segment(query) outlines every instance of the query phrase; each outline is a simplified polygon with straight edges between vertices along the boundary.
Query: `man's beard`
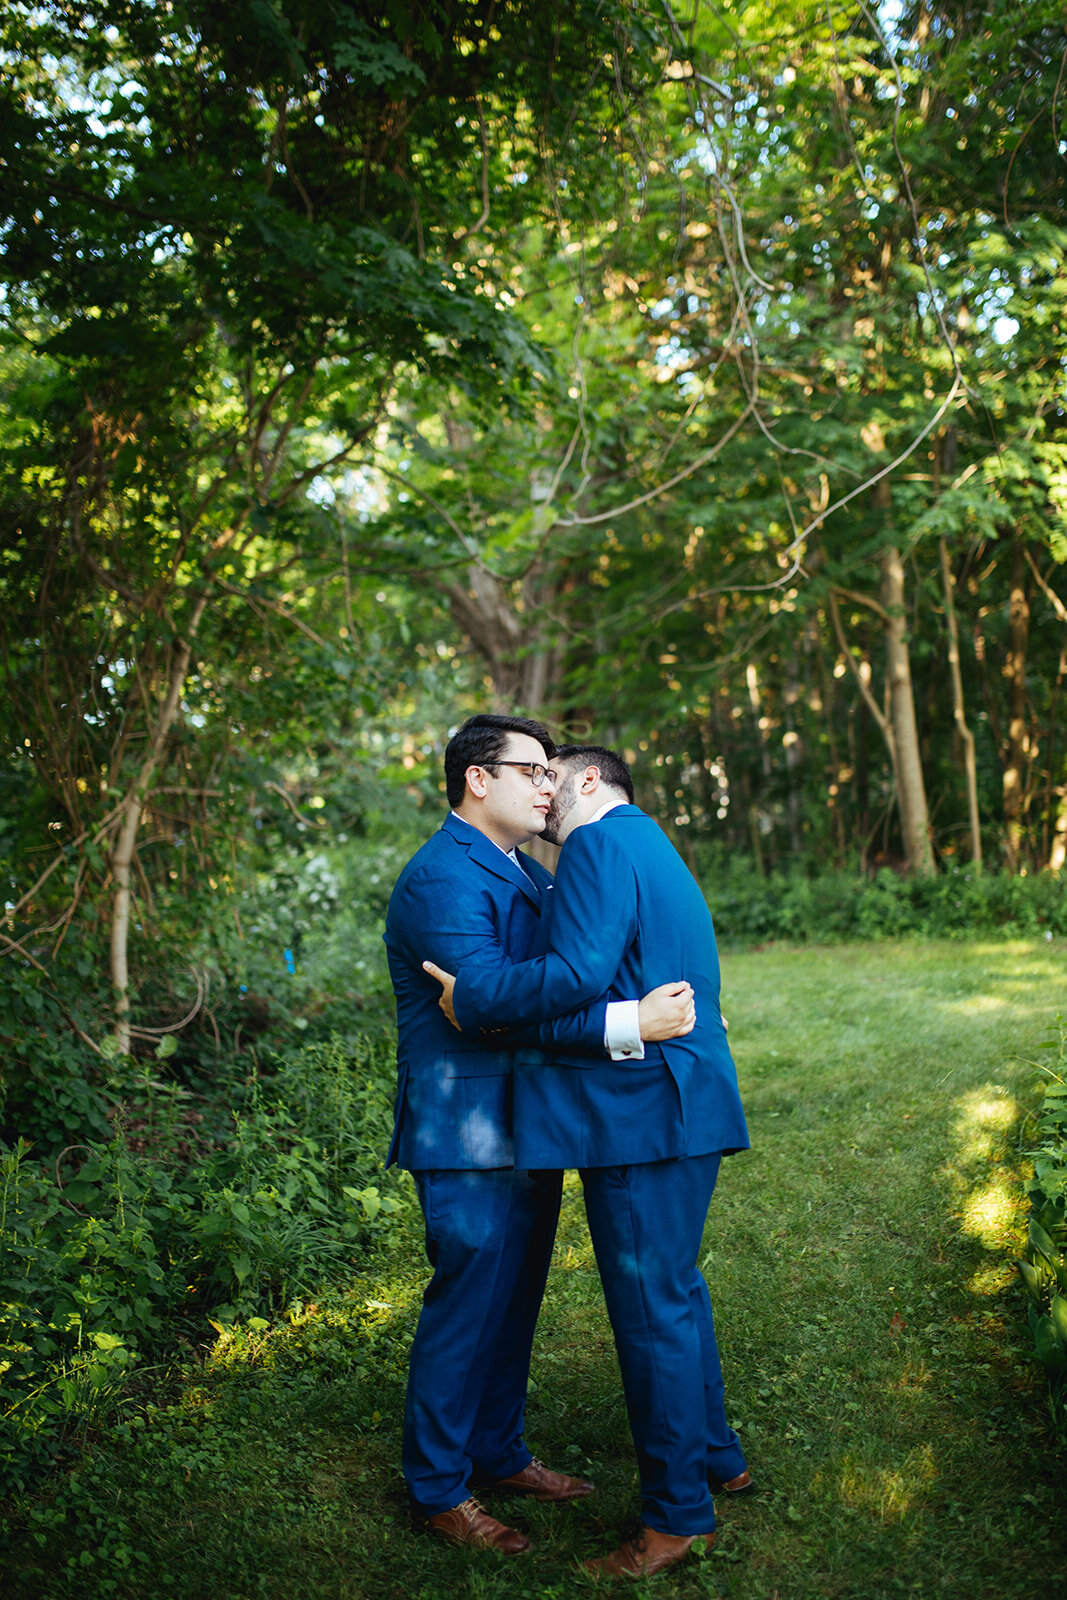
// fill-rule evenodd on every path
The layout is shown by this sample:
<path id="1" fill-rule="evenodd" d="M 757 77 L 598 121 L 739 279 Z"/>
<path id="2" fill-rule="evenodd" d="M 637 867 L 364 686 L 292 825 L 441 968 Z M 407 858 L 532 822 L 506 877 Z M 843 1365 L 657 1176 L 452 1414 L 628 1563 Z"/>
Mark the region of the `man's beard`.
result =
<path id="1" fill-rule="evenodd" d="M 550 844 L 559 844 L 558 832 L 566 817 L 576 802 L 576 780 L 574 774 L 569 774 L 556 790 L 550 805 L 541 837 Z"/>

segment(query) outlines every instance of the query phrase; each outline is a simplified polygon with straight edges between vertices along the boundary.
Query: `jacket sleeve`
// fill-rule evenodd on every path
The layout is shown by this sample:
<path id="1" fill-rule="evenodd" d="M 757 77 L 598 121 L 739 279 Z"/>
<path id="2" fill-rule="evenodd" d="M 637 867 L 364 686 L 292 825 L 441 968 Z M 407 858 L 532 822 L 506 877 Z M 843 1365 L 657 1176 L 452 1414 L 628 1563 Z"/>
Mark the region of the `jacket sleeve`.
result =
<path id="1" fill-rule="evenodd" d="M 494 1034 L 506 1049 L 536 1048 L 548 1053 L 589 1056 L 605 1060 L 609 1059 L 605 1044 L 606 1012 L 608 1001 L 615 997 L 604 993 L 591 1003 L 559 1016 L 541 1022 L 501 1029 Z"/>
<path id="2" fill-rule="evenodd" d="M 555 881 L 550 951 L 534 960 L 514 965 L 460 965 L 453 998 L 457 1019 L 464 1030 L 508 1024 L 516 1028 L 563 1016 L 607 993 L 636 931 L 636 886 L 632 869 L 609 827 L 594 824 L 577 830 L 564 847 Z M 588 1037 L 588 1017 L 577 1029 Z"/>

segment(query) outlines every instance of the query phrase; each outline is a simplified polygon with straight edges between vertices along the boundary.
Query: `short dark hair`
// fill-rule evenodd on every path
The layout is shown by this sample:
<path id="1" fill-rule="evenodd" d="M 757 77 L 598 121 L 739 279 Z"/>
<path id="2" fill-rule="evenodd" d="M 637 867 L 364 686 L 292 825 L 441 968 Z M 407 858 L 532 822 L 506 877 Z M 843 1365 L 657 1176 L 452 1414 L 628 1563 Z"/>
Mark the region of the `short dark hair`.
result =
<path id="1" fill-rule="evenodd" d="M 568 768 L 579 765 L 594 765 L 599 769 L 602 781 L 625 794 L 630 804 L 634 803 L 634 785 L 628 764 L 618 753 L 597 745 L 575 745 L 557 746 L 553 758 L 558 765 L 566 763 Z"/>
<path id="2" fill-rule="evenodd" d="M 479 714 L 468 719 L 451 738 L 445 750 L 444 763 L 447 799 L 450 806 L 455 807 L 462 802 L 465 791 L 465 773 L 471 765 L 490 766 L 503 759 L 509 734 L 516 733 L 528 735 L 538 741 L 545 750 L 546 759 L 552 759 L 556 745 L 545 727 L 532 719 L 498 714 Z"/>

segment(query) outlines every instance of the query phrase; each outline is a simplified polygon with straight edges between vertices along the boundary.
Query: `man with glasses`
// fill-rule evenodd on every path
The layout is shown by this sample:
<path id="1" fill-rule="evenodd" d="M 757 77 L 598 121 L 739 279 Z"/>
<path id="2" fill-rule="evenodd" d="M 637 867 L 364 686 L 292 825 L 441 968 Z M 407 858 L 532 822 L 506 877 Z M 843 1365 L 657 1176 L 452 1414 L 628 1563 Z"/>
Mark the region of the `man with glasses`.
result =
<path id="1" fill-rule="evenodd" d="M 597 1576 L 649 1577 L 682 1561 L 697 1544 L 707 1549 L 715 1538 L 712 1493 L 742 1494 L 753 1487 L 739 1439 L 726 1419 L 722 1375 L 708 1290 L 698 1265 L 703 1231 L 722 1156 L 748 1147 L 748 1135 L 719 1005 L 719 968 L 713 924 L 701 890 L 660 826 L 636 806 L 629 767 L 617 753 L 597 746 L 566 746 L 553 753 L 559 773 L 544 837 L 563 846 L 538 957 L 509 967 L 430 968 L 446 988 L 441 1003 L 458 1027 L 474 1031 L 503 1024 L 526 1031 L 599 995 L 638 993 L 666 974 L 682 973 L 693 983 L 696 1026 L 645 1051 L 643 1060 L 592 1066 L 581 1045 L 572 1060 L 566 1047 L 538 1060 L 520 1056 L 515 1079 L 515 1153 L 522 1164 L 579 1168 L 590 1230 L 617 1349 L 642 1487 L 641 1524 L 635 1536 L 585 1567 Z"/>
<path id="2" fill-rule="evenodd" d="M 516 848 L 544 830 L 554 790 L 553 743 L 546 729 L 529 719 L 485 714 L 468 720 L 451 739 L 445 753 L 446 791 L 452 814 L 402 871 L 389 902 L 385 935 L 398 1014 L 398 1089 L 395 1127 L 388 1159 L 412 1171 L 425 1218 L 427 1252 L 432 1268 L 411 1353 L 403 1442 L 403 1467 L 415 1525 L 454 1543 L 488 1546 L 511 1555 L 530 1547 L 525 1535 L 492 1517 L 470 1494 L 469 1482 L 558 1504 L 588 1495 L 592 1484 L 551 1470 L 533 1458 L 522 1436 L 532 1336 L 543 1294 L 559 1211 L 561 1171 L 515 1169 L 512 1123 L 513 1053 L 500 1038 L 459 1035 L 440 1014 L 438 986 L 421 968 L 427 954 L 447 970 L 475 967 L 492 973 L 530 956 L 552 876 Z M 665 984 L 643 1000 L 610 1007 L 594 997 L 581 1014 L 550 1024 L 549 1035 L 564 1047 L 587 1050 L 590 1033 L 604 1056 L 639 1051 L 641 1036 L 658 1040 L 691 1027 L 691 996 L 685 984 Z"/>

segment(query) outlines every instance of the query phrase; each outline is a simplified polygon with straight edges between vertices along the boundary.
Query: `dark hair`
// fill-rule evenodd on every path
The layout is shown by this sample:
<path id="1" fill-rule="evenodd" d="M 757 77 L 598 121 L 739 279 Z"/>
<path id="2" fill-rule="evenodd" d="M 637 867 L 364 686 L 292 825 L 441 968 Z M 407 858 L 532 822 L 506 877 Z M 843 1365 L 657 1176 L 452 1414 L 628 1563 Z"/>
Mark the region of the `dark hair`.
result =
<path id="1" fill-rule="evenodd" d="M 594 765 L 599 769 L 602 781 L 625 794 L 630 804 L 634 803 L 634 787 L 629 767 L 625 760 L 615 752 L 602 747 L 590 745 L 564 745 L 556 748 L 553 758 L 557 765 L 566 763 L 568 768 L 580 765 Z"/>
<path id="2" fill-rule="evenodd" d="M 489 766 L 504 758 L 509 733 L 527 734 L 541 744 L 548 760 L 553 757 L 555 746 L 546 728 L 532 719 L 496 714 L 480 714 L 468 719 L 451 738 L 445 750 L 444 763 L 447 798 L 450 806 L 455 807 L 462 802 L 465 791 L 465 773 L 471 765 Z"/>

